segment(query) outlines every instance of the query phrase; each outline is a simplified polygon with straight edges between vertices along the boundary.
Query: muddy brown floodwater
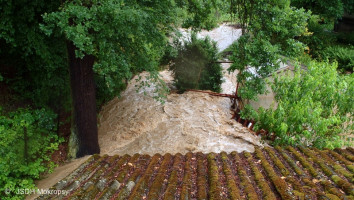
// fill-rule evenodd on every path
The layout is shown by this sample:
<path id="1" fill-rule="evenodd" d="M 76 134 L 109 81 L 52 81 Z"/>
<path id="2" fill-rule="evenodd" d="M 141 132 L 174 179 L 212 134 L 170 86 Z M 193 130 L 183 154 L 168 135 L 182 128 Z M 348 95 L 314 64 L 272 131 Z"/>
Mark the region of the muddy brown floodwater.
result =
<path id="1" fill-rule="evenodd" d="M 184 154 L 190 151 L 195 152 L 200 151 L 205 153 L 210 152 L 253 151 L 255 145 L 261 146 L 259 138 L 255 136 L 240 124 L 231 118 L 232 114 L 230 110 L 231 104 L 230 99 L 210 96 L 208 94 L 192 92 L 187 92 L 183 94 L 171 94 L 167 96 L 166 104 L 162 104 L 156 101 L 152 98 L 153 92 L 153 87 L 146 89 L 147 95 L 144 95 L 142 90 L 137 94 L 135 87 L 136 83 L 134 78 L 125 91 L 121 94 L 121 98 L 116 98 L 109 102 L 104 106 L 99 114 L 99 142 L 102 154 L 140 154 L 171 153 L 173 154 L 178 152 Z M 208 35 L 214 40 L 218 42 L 218 47 L 220 51 L 226 48 L 240 36 L 241 31 L 230 26 L 226 25 L 222 25 L 212 31 L 199 33 L 199 38 Z M 54 173 L 49 174 L 47 178 L 40 180 L 36 182 L 37 187 L 43 189 L 47 189 L 67 175 L 88 158 L 88 156 L 80 159 L 76 159 L 60 167 L 56 168 Z M 225 71 L 230 66 L 227 64 L 223 64 L 225 81 L 222 86 L 223 92 L 230 94 L 235 91 L 236 77 L 235 73 L 230 74 Z M 161 71 L 161 76 L 168 85 L 172 85 L 173 79 L 169 71 Z M 28 199 L 35 199 L 38 195 L 34 194 L 25 198 Z"/>
<path id="2" fill-rule="evenodd" d="M 107 104 L 100 113 L 99 138 L 99 142 L 101 150 L 101 154 L 131 154 L 138 153 L 142 154 L 169 153 L 180 153 L 184 154 L 190 151 L 195 152 L 199 151 L 205 153 L 209 152 L 254 151 L 254 145 L 260 145 L 259 138 L 255 136 L 240 124 L 231 118 L 233 113 L 230 110 L 231 103 L 228 98 L 214 97 L 207 94 L 194 92 L 186 92 L 182 94 L 169 94 L 164 105 L 152 99 L 151 89 L 147 91 L 147 96 L 142 92 L 136 93 L 134 85 L 137 83 L 133 80 L 123 94 L 121 98 L 116 98 Z M 167 82 L 172 79 L 169 71 L 163 71 L 161 74 L 163 79 Z"/>
<path id="3" fill-rule="evenodd" d="M 180 153 L 184 154 L 190 151 L 195 152 L 199 151 L 205 153 L 212 152 L 253 151 L 254 145 L 261 146 L 260 139 L 254 135 L 240 124 L 231 118 L 232 116 L 230 99 L 221 97 L 214 97 L 207 94 L 194 92 L 186 92 L 182 94 L 177 94 L 173 93 L 168 95 L 165 104 L 158 102 L 152 98 L 154 87 L 145 89 L 146 95 L 141 91 L 137 93 L 135 85 L 138 84 L 134 77 L 125 91 L 121 94 L 121 98 L 115 98 L 104 106 L 99 114 L 99 142 L 101 150 L 101 154 L 130 154 L 141 153 L 139 154 L 172 153 L 170 154 Z M 239 37 L 241 31 L 226 25 L 223 25 L 212 31 L 199 33 L 199 37 L 204 37 L 207 35 L 217 42 L 220 51 L 224 49 Z M 224 82 L 222 86 L 223 93 L 231 94 L 235 90 L 236 80 L 235 73 L 229 74 L 226 69 L 230 66 L 227 64 L 223 64 L 224 72 Z M 162 78 L 169 86 L 174 81 L 170 71 L 166 71 L 159 72 Z M 143 72 L 142 77 L 148 74 Z"/>

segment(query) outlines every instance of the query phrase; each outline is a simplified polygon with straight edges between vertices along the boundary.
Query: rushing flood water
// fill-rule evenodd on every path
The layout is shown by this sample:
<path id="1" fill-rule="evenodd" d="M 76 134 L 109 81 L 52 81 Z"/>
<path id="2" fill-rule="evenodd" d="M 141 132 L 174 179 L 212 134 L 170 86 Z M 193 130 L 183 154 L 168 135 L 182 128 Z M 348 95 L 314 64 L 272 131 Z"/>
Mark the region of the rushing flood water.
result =
<path id="1" fill-rule="evenodd" d="M 232 26 L 230 26 L 226 24 L 223 24 L 218 27 L 210 31 L 202 31 L 197 34 L 198 37 L 201 38 L 208 36 L 212 39 L 217 42 L 217 46 L 220 52 L 227 48 L 228 47 L 241 36 L 242 32 L 241 33 L 241 29 L 236 29 Z M 183 38 L 188 38 L 189 33 L 190 35 L 190 30 L 180 29 L 180 30 L 182 34 Z"/>
<path id="2" fill-rule="evenodd" d="M 139 153 L 143 154 L 168 153 L 180 153 L 184 154 L 190 151 L 195 152 L 199 151 L 206 153 L 211 152 L 254 151 L 254 145 L 260 145 L 259 138 L 255 136 L 240 124 L 231 118 L 233 113 L 230 110 L 231 103 L 228 98 L 214 97 L 204 93 L 186 92 L 183 94 L 169 94 L 165 104 L 161 104 L 153 99 L 153 88 L 147 89 L 147 95 L 144 95 L 142 91 L 137 94 L 135 86 L 137 84 L 133 78 L 126 90 L 122 94 L 120 99 L 116 98 L 109 102 L 100 112 L 99 141 L 102 154 L 130 154 Z M 239 37 L 241 31 L 225 24 L 212 31 L 199 33 L 199 38 L 208 35 L 214 40 L 218 42 L 218 46 L 220 51 L 226 48 Z M 235 91 L 236 79 L 235 74 L 230 74 L 225 71 L 230 66 L 227 64 L 223 64 L 225 81 L 222 86 L 223 92 L 231 94 Z M 170 71 L 161 71 L 161 77 L 166 83 L 171 84 L 173 80 Z"/>

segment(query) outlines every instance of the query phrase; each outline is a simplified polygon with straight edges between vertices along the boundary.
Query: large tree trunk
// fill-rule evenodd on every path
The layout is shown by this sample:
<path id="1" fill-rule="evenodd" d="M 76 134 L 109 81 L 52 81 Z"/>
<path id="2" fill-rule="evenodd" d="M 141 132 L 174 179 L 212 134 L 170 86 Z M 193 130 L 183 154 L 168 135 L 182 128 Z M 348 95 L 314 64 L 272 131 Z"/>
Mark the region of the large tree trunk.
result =
<path id="1" fill-rule="evenodd" d="M 83 59 L 76 58 L 75 53 L 76 48 L 72 42 L 68 42 L 67 44 L 69 60 L 70 75 L 71 81 L 71 87 L 73 103 L 74 115 L 74 121 L 77 132 L 77 150 L 76 157 L 81 157 L 87 155 L 97 154 L 101 152 L 100 151 L 98 141 L 97 114 L 96 111 L 96 101 L 95 88 L 93 66 L 95 58 L 92 56 L 86 55 Z"/>

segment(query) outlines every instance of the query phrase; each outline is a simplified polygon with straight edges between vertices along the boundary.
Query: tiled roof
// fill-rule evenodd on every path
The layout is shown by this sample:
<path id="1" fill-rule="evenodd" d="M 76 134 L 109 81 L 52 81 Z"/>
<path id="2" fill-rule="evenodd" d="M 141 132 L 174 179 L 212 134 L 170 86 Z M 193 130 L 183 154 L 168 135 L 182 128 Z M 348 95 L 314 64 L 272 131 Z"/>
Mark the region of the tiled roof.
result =
<path id="1" fill-rule="evenodd" d="M 158 199 L 249 199 L 253 200 L 264 199 L 354 199 L 354 152 L 353 148 L 330 150 L 319 150 L 311 148 L 295 148 L 291 147 L 283 148 L 278 147 L 274 148 L 267 147 L 263 149 L 256 148 L 255 153 L 211 153 L 207 154 L 199 153 L 189 153 L 185 155 L 178 154 L 174 155 L 168 154 L 163 155 L 157 154 L 153 156 L 144 155 L 104 156 L 94 155 L 68 176 L 56 184 L 52 189 L 69 190 L 68 196 L 46 195 L 38 197 L 38 199 Z"/>

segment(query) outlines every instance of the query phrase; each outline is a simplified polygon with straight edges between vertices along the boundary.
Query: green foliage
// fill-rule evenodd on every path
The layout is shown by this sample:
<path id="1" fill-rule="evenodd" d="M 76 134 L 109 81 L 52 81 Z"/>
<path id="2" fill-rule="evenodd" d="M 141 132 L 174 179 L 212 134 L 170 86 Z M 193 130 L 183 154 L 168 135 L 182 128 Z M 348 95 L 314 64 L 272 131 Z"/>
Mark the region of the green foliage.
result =
<path id="1" fill-rule="evenodd" d="M 165 48 L 164 54 L 160 61 L 160 65 L 166 65 L 170 64 L 171 61 L 177 57 L 178 53 L 178 49 L 176 47 L 178 44 L 178 37 L 181 37 L 181 35 L 179 35 L 174 38 L 173 37 L 173 42 L 172 44 L 168 43 Z M 178 32 L 175 33 L 179 34 Z"/>
<path id="2" fill-rule="evenodd" d="M 155 89 L 153 90 L 154 96 L 152 96 L 155 100 L 159 101 L 162 103 L 164 103 L 166 98 L 169 93 L 169 89 L 167 85 L 160 77 L 160 75 L 158 71 L 153 71 L 155 72 L 150 72 L 149 75 L 144 77 L 145 80 L 143 80 L 143 77 L 139 75 L 137 81 L 141 83 L 139 85 L 135 85 L 137 93 L 138 92 L 144 88 L 149 88 L 153 87 Z M 144 91 L 144 94 L 146 94 L 146 91 Z"/>
<path id="3" fill-rule="evenodd" d="M 342 0 L 343 6 L 344 8 L 344 12 L 347 14 L 354 14 L 354 0 Z"/>
<path id="4" fill-rule="evenodd" d="M 0 172 L 0 188 L 2 189 L 0 192 L 2 199 L 23 199 L 25 196 L 15 195 L 17 189 L 33 189 L 35 186 L 33 180 L 38 179 L 41 173 L 52 170 L 54 166 L 50 159 L 50 152 L 57 149 L 58 145 L 61 140 L 56 136 L 55 114 L 44 109 L 37 110 L 25 109 L 18 109 L 17 111 L 9 114 L 0 116 Z M 3 193 L 5 189 L 9 189 L 12 193 L 8 194 Z"/>
<path id="5" fill-rule="evenodd" d="M 64 104 L 68 103 L 70 91 L 68 81 L 68 71 L 65 57 L 66 53 L 65 42 L 62 38 L 55 35 L 48 37 L 40 30 L 39 24 L 42 20 L 41 13 L 55 11 L 59 6 L 61 1 L 45 1 L 41 0 L 28 2 L 24 0 L 12 1 L 0 0 L 0 66 L 6 66 L 14 71 L 10 74 L 1 72 L 5 81 L 13 90 L 19 94 L 18 96 L 25 100 L 29 100 L 37 106 L 49 105 L 53 108 L 58 109 L 58 107 L 62 108 Z"/>
<path id="6" fill-rule="evenodd" d="M 309 47 L 309 54 L 314 58 L 321 60 L 325 60 L 327 57 L 323 51 L 327 51 L 326 49 L 333 45 L 338 45 L 339 42 L 344 45 L 353 44 L 354 39 L 353 34 L 347 33 L 334 33 L 333 31 L 335 22 L 336 24 L 338 19 L 340 19 L 345 14 L 353 13 L 354 4 L 354 0 L 337 0 L 333 1 L 309 0 L 295 0 L 291 1 L 291 5 L 299 8 L 303 8 L 313 13 L 309 21 L 308 30 L 312 34 L 304 35 L 298 39 Z M 341 65 L 338 66 L 341 68 Z"/>
<path id="7" fill-rule="evenodd" d="M 338 42 L 345 45 L 354 45 L 354 32 L 340 32 L 342 33 L 337 33 L 337 42 Z"/>
<path id="8" fill-rule="evenodd" d="M 344 0 L 333 0 L 329 1 L 317 0 L 291 0 L 291 5 L 299 8 L 303 8 L 307 10 L 311 10 L 312 12 L 313 13 L 321 16 L 328 20 L 337 20 L 335 19 L 341 18 L 344 12 L 344 8 L 349 5 L 351 0 L 342 1 Z M 344 1 L 347 5 L 343 4 Z"/>
<path id="9" fill-rule="evenodd" d="M 303 36 L 299 38 L 299 40 L 308 46 L 309 53 L 312 57 L 317 58 L 321 58 L 321 52 L 327 48 L 329 46 L 335 43 L 336 41 L 336 37 L 333 32 L 333 23 L 321 23 L 322 21 L 319 15 L 312 15 L 308 22 L 308 28 L 309 34 Z"/>
<path id="10" fill-rule="evenodd" d="M 278 68 L 281 60 L 281 55 L 289 57 L 295 57 L 303 52 L 305 47 L 303 44 L 295 39 L 297 37 L 307 33 L 306 25 L 310 14 L 302 9 L 296 9 L 289 6 L 290 2 L 286 0 L 282 1 L 265 0 L 252 2 L 254 1 L 235 0 L 234 4 L 236 9 L 234 11 L 243 29 L 243 34 L 237 42 L 233 46 L 234 52 L 230 59 L 234 62 L 228 70 L 238 70 L 237 80 L 240 85 L 238 95 L 245 100 L 257 100 L 257 94 L 261 94 L 266 92 L 266 90 L 264 78 L 268 76 Z"/>
<path id="11" fill-rule="evenodd" d="M 127 81 L 124 80 L 115 82 L 115 88 L 113 91 L 108 87 L 106 83 L 105 76 L 103 76 L 95 75 L 96 93 L 96 102 L 98 110 L 100 109 L 100 107 L 108 101 L 112 99 L 117 96 L 119 96 L 121 91 L 122 91 L 126 88 L 127 84 Z M 117 78 L 115 77 L 113 76 L 113 78 Z M 118 79 L 113 79 L 116 80 Z"/>
<path id="12" fill-rule="evenodd" d="M 262 128 L 270 132 L 274 132 L 276 136 L 274 143 L 288 145 L 311 145 L 320 148 L 328 147 L 329 148 L 340 147 L 343 143 L 340 139 L 339 133 L 350 133 L 353 129 L 352 124 L 345 128 L 344 124 L 354 119 L 353 118 L 354 107 L 352 103 L 352 98 L 354 94 L 354 78 L 353 74 L 347 75 L 339 75 L 336 70 L 337 64 L 330 64 L 323 62 L 311 62 L 306 70 L 302 70 L 297 66 L 294 75 L 289 74 L 281 76 L 276 76 L 274 81 L 271 85 L 273 90 L 276 94 L 275 98 L 278 104 L 275 110 L 271 108 L 266 110 L 262 108 L 258 111 L 259 115 L 257 124 L 258 130 Z"/>
<path id="13" fill-rule="evenodd" d="M 216 3 L 216 7 L 214 16 L 218 22 L 219 23 L 224 22 L 228 22 L 233 21 L 230 11 L 231 4 L 231 1 L 217 0 Z"/>
<path id="14" fill-rule="evenodd" d="M 336 60 L 338 63 L 338 69 L 349 71 L 353 72 L 354 64 L 354 47 L 350 46 L 346 47 L 342 46 L 331 46 L 327 48 L 322 52 L 321 53 L 323 58 L 332 61 Z"/>
<path id="15" fill-rule="evenodd" d="M 143 71 L 156 71 L 158 68 L 158 62 L 162 57 L 167 40 L 167 35 L 172 29 L 171 25 L 174 24 L 176 8 L 174 1 L 120 1 L 116 0 L 94 1 L 89 2 L 76 0 L 64 3 L 59 11 L 44 15 L 45 26 L 42 26 L 42 30 L 48 34 L 59 33 L 65 36 L 68 40 L 72 41 L 77 48 L 76 55 L 81 58 L 86 54 L 96 56 L 96 61 L 94 65 L 94 70 L 97 74 L 100 85 L 105 81 L 104 91 L 97 93 L 105 96 L 109 93 L 116 95 L 124 88 L 124 82 L 131 79 L 136 74 Z"/>
<path id="16" fill-rule="evenodd" d="M 0 0 L 0 64 L 15 69 L 11 76 L 1 72 L 7 84 L 25 100 L 29 100 L 38 107 L 50 105 L 55 110 L 69 107 L 70 99 L 69 79 L 66 50 L 66 39 L 73 41 L 78 48 L 77 55 L 81 57 L 85 54 L 93 54 L 96 58 L 95 69 L 97 84 L 97 96 L 99 104 L 120 93 L 125 86 L 125 82 L 138 73 L 145 70 L 152 71 L 158 69 L 158 62 L 163 54 L 167 41 L 167 35 L 172 30 L 172 26 L 182 17 L 184 22 L 185 17 L 194 22 L 189 26 L 198 27 L 206 27 L 214 19 L 213 14 L 217 10 L 215 6 L 223 2 L 219 0 L 206 2 L 202 1 L 169 0 L 165 1 L 132 1 L 116 0 L 94 1 L 77 0 L 71 1 L 45 1 L 41 0 L 29 2 L 23 0 L 15 1 Z M 176 17 L 179 13 L 185 13 L 186 16 Z"/>
<path id="17" fill-rule="evenodd" d="M 211 41 L 208 37 L 204 39 L 198 39 L 195 33 L 192 33 L 190 41 L 184 41 L 184 45 L 177 46 L 178 50 L 178 55 L 173 61 L 170 67 L 173 72 L 174 76 L 175 84 L 178 90 L 183 91 L 187 89 L 192 89 L 211 90 L 217 92 L 221 92 L 222 76 L 222 69 L 220 63 L 215 63 L 218 59 L 218 50 L 215 42 Z"/>
<path id="18" fill-rule="evenodd" d="M 218 22 L 218 18 L 221 13 L 226 13 L 225 7 L 226 2 L 219 0 L 187 0 L 189 1 L 181 0 L 175 0 L 179 8 L 182 8 L 182 12 L 185 12 L 182 16 L 182 28 L 188 28 L 192 27 L 195 30 L 205 29 L 210 30 L 216 27 Z"/>

